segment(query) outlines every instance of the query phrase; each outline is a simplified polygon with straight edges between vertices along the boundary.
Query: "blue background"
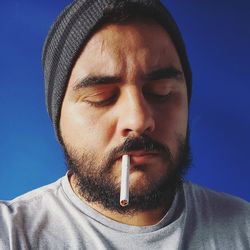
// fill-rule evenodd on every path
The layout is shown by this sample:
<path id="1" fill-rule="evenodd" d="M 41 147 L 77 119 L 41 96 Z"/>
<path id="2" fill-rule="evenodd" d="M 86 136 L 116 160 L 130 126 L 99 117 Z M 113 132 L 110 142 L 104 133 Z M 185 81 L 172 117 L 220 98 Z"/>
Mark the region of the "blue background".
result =
<path id="1" fill-rule="evenodd" d="M 172 1 L 165 1 L 179 25 L 184 37 L 193 70 L 193 95 L 190 113 L 191 141 L 194 161 L 188 178 L 195 182 L 214 189 L 236 195 L 250 201 L 250 186 L 249 182 L 250 168 L 250 70 L 249 66 L 250 54 L 250 0 L 244 0 L 178 0 Z M 9 199 L 40 186 L 50 183 L 65 174 L 66 169 L 62 152 L 55 138 L 49 118 L 46 112 L 45 103 L 43 78 L 41 66 L 41 55 L 42 45 L 50 25 L 63 7 L 72 1 L 60 0 L 61 1 L 46 0 L 39 1 L 29 0 L 16 1 L 10 0 L 1 0 L 0 5 L 0 117 L 0 199 Z"/>

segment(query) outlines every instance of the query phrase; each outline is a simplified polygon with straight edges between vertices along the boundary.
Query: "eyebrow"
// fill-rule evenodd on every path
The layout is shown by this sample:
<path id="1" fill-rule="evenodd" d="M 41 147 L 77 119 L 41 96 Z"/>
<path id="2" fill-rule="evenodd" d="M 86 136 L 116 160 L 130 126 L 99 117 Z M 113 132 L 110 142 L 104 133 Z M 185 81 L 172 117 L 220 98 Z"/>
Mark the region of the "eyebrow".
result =
<path id="1" fill-rule="evenodd" d="M 93 86 L 103 84 L 110 84 L 117 83 L 121 81 L 121 77 L 115 76 L 92 76 L 90 75 L 77 81 L 73 88 L 74 91 L 76 91 L 82 88 L 90 87 Z"/>
<path id="2" fill-rule="evenodd" d="M 170 67 L 162 68 L 158 69 L 153 71 L 146 75 L 145 79 L 148 80 L 152 81 L 156 80 L 169 79 L 179 79 L 183 78 L 183 72 L 172 66 L 168 66 Z"/>
<path id="3" fill-rule="evenodd" d="M 90 87 L 98 85 L 112 84 L 117 83 L 122 81 L 122 78 L 118 76 L 107 76 L 103 75 L 97 76 L 93 75 L 89 75 L 77 81 L 73 87 L 73 90 L 76 91 L 82 88 Z M 166 79 L 179 79 L 183 77 L 183 72 L 172 66 L 169 66 L 169 67 L 157 69 L 147 74 L 143 77 L 145 81 L 150 81 Z"/>

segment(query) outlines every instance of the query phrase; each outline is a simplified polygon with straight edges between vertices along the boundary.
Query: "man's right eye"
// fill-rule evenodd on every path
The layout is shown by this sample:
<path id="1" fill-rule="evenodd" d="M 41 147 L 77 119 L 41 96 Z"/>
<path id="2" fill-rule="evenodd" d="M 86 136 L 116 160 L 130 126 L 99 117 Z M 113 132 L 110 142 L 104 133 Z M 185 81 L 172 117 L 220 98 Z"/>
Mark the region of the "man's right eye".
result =
<path id="1" fill-rule="evenodd" d="M 117 95 L 112 95 L 111 97 L 103 99 L 101 98 L 97 99 L 99 98 L 92 98 L 91 100 L 91 98 L 83 100 L 83 102 L 84 102 L 91 106 L 96 107 L 105 107 L 110 105 L 114 103 L 117 99 Z"/>

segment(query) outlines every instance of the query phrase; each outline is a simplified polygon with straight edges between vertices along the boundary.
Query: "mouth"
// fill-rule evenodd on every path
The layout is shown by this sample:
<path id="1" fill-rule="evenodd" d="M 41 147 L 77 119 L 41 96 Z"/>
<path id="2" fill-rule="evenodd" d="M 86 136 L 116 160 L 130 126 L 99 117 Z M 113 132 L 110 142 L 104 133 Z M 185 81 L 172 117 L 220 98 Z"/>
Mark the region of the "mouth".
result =
<path id="1" fill-rule="evenodd" d="M 139 165 L 144 164 L 150 161 L 151 159 L 156 157 L 160 155 L 159 154 L 155 152 L 148 152 L 141 150 L 137 150 L 139 151 L 133 151 L 126 153 L 126 154 L 130 156 L 130 161 L 131 165 Z M 121 160 L 122 156 L 122 155 L 118 157 L 118 160 Z"/>

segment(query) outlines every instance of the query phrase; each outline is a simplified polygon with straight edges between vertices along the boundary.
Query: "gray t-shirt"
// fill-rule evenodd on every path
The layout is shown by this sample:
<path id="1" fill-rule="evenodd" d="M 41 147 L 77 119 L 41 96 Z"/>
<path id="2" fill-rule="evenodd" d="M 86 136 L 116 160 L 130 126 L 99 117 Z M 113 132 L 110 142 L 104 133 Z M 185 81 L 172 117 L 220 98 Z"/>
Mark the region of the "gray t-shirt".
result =
<path id="1" fill-rule="evenodd" d="M 5 202 L 0 202 L 0 249 L 81 249 L 124 249 L 135 250 L 144 249 L 168 249 L 172 250 L 179 249 L 200 249 L 220 249 L 231 250 L 250 249 L 250 204 L 237 198 L 224 194 L 212 191 L 187 182 L 183 186 L 177 194 L 171 207 L 168 212 L 157 225 L 140 227 L 121 224 L 106 217 L 91 208 L 80 200 L 72 190 L 67 175 L 54 183 L 30 192 L 11 201 Z"/>

